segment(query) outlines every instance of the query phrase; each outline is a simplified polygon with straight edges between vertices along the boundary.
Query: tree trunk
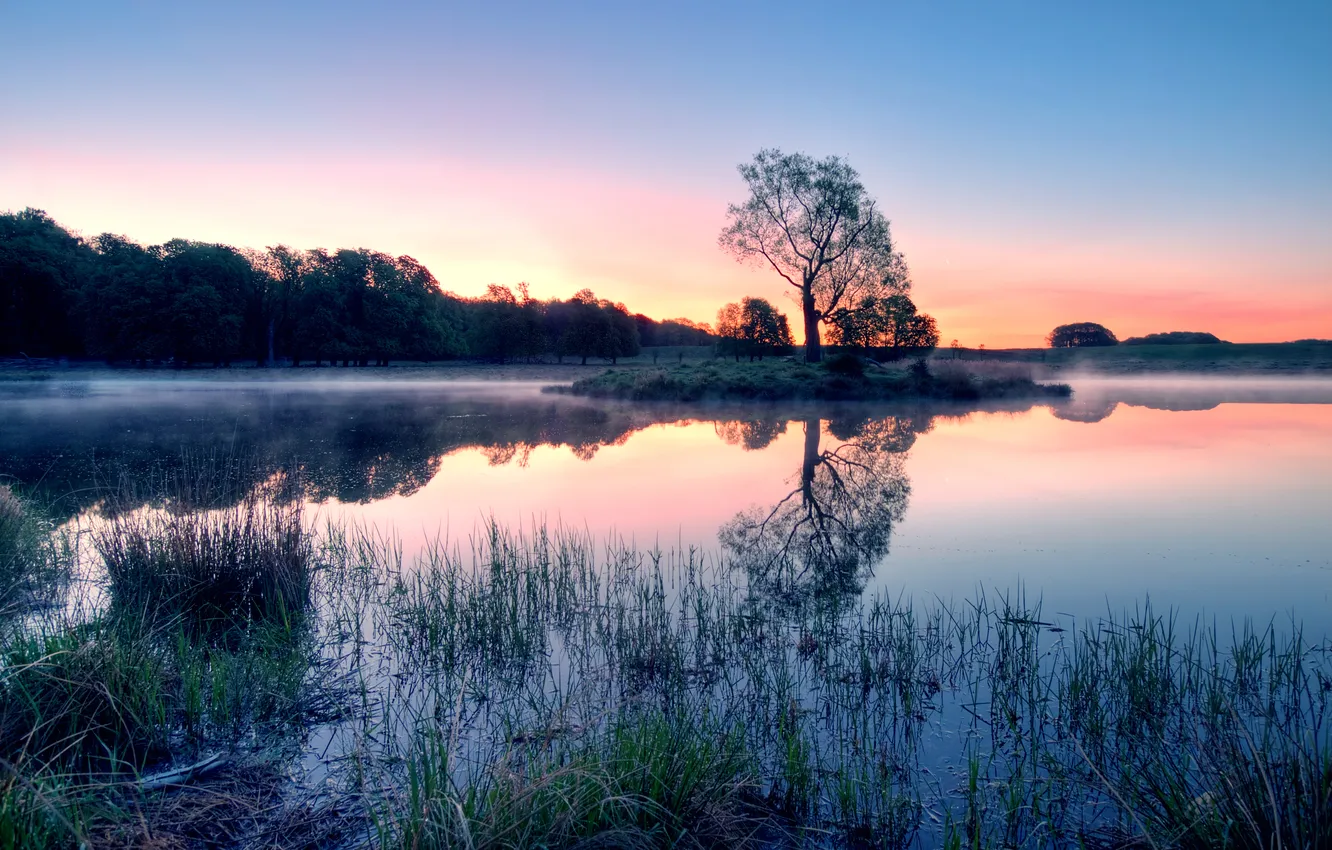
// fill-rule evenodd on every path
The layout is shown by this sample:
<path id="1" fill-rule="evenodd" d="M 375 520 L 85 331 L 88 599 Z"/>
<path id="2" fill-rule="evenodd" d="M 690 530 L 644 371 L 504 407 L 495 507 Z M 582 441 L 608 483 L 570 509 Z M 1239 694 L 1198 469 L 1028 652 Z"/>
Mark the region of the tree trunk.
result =
<path id="1" fill-rule="evenodd" d="M 267 328 L 266 336 L 267 342 L 267 357 L 264 365 L 271 368 L 275 362 L 274 344 L 275 330 L 275 317 L 270 317 Z"/>
<path id="2" fill-rule="evenodd" d="M 807 286 L 802 295 L 802 309 L 804 321 L 805 339 L 805 359 L 807 363 L 817 363 L 821 361 L 822 357 L 819 323 L 819 316 L 816 309 L 813 295 Z"/>

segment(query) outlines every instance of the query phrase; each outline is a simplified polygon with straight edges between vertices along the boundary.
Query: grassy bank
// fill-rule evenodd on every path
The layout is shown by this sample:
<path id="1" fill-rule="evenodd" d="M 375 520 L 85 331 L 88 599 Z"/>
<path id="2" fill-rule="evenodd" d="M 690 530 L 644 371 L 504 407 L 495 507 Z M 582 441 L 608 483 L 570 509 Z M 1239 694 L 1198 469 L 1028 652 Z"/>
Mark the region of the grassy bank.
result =
<path id="1" fill-rule="evenodd" d="M 1253 343 L 1120 345 L 1105 347 L 1053 349 L 937 350 L 931 362 L 951 362 L 956 357 L 967 363 L 981 362 L 1038 364 L 1049 374 L 1056 375 L 1079 372 L 1114 374 L 1186 373 L 1228 375 L 1332 374 L 1332 342 L 1308 341 L 1283 343 Z"/>
<path id="2" fill-rule="evenodd" d="M 837 356 L 819 365 L 786 359 L 741 363 L 720 359 L 656 369 L 613 369 L 574 381 L 566 391 L 574 395 L 641 401 L 800 401 L 813 400 L 868 401 L 924 399 L 950 401 L 974 401 L 998 399 L 1063 398 L 1071 393 L 1066 385 L 1036 383 L 1025 370 L 978 371 L 952 364 L 881 367 L 850 356 Z"/>
<path id="3" fill-rule="evenodd" d="M 173 846 L 590 847 L 1011 847 L 1015 846 L 1314 847 L 1332 837 L 1332 644 L 1286 627 L 1184 623 L 1148 607 L 1083 623 L 1055 617 L 1019 593 L 952 604 L 839 593 L 770 596 L 746 568 L 690 551 L 649 551 L 542 526 L 525 534 L 490 526 L 466 541 L 439 541 L 413 561 L 375 529 L 291 528 L 291 508 L 261 503 L 249 512 L 161 513 L 108 520 L 90 538 L 91 597 L 82 604 L 33 611 L 0 635 L 0 841 L 7 846 Z M 124 569 L 124 552 L 149 552 Z"/>

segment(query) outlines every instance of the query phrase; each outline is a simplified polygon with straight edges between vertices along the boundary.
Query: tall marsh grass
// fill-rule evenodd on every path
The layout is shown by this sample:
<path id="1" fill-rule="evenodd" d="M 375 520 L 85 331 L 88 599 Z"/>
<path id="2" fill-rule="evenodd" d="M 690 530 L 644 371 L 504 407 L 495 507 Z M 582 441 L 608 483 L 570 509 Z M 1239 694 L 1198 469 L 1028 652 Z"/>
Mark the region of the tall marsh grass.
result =
<path id="1" fill-rule="evenodd" d="M 103 563 L 112 597 L 118 605 L 130 608 L 184 612 L 203 620 L 274 617 L 303 611 L 308 602 L 313 555 L 311 539 L 304 526 L 302 504 L 248 498 L 235 505 L 214 510 L 182 513 L 162 510 L 142 510 L 113 516 L 93 534 L 93 543 Z"/>
<path id="2" fill-rule="evenodd" d="M 8 772 L 0 776 L 0 833 L 22 822 L 60 833 L 110 835 L 106 783 L 118 783 L 113 808 L 140 805 L 133 778 L 219 749 L 270 760 L 266 775 L 293 777 L 285 794 L 317 793 L 344 844 L 406 847 L 1037 847 L 1100 846 L 1312 848 L 1332 842 L 1332 643 L 1306 639 L 1296 624 L 1237 624 L 1232 631 L 1144 607 L 1080 623 L 1047 616 L 1020 592 L 924 605 L 882 593 L 791 600 L 747 584 L 744 571 L 698 550 L 657 551 L 546 526 L 519 532 L 490 524 L 468 540 L 440 541 L 409 559 L 393 537 L 369 528 L 306 529 L 297 508 L 244 499 L 232 508 L 189 514 L 137 512 L 112 517 L 92 541 L 112 603 L 87 613 L 68 608 L 16 623 L 0 645 L 0 742 Z M 229 623 L 227 641 L 193 625 L 199 610 Z M 180 818 L 184 797 L 152 809 Z"/>

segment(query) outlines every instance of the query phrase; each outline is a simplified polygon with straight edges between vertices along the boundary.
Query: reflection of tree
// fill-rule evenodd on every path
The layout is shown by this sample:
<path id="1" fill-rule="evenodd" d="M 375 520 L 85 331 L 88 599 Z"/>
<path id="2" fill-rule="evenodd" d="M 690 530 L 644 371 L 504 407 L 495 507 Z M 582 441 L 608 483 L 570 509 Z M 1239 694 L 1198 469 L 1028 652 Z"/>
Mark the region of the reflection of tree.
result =
<path id="1" fill-rule="evenodd" d="M 1115 400 L 1103 397 L 1095 397 L 1085 398 L 1077 396 L 1071 400 L 1061 404 L 1052 406 L 1053 415 L 1059 419 L 1072 422 L 1093 423 L 1099 422 L 1107 418 L 1117 409 L 1119 402 Z"/>
<path id="2" fill-rule="evenodd" d="M 800 471 L 792 489 L 774 505 L 743 511 L 721 529 L 719 536 L 733 563 L 746 571 L 752 584 L 761 592 L 791 603 L 810 597 L 827 598 L 860 593 L 875 561 L 887 552 L 893 525 L 903 517 L 910 487 L 903 469 L 904 452 L 914 438 L 911 422 L 891 417 L 830 425 L 829 431 L 845 435 L 846 440 L 829 449 L 821 448 L 821 419 L 811 416 L 804 420 L 804 449 Z"/>
<path id="3" fill-rule="evenodd" d="M 741 445 L 746 451 L 766 448 L 776 437 L 786 432 L 786 419 L 773 419 L 759 419 L 719 421 L 714 424 L 715 431 L 728 445 Z"/>

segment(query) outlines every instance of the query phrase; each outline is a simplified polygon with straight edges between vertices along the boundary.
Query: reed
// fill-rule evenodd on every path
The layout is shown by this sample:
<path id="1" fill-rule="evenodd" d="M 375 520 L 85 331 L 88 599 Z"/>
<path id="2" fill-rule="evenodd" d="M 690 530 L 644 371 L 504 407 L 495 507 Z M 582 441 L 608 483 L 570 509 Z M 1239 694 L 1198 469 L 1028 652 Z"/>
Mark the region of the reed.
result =
<path id="1" fill-rule="evenodd" d="M 113 516 L 93 533 L 93 544 L 103 563 L 113 600 L 124 608 L 185 614 L 200 622 L 283 617 L 303 611 L 308 603 L 313 555 L 311 539 L 304 526 L 302 504 L 247 498 L 235 505 L 210 511 L 178 512 L 145 509 Z"/>
<path id="2" fill-rule="evenodd" d="M 273 505 L 242 502 L 230 513 L 128 515 L 110 522 L 94 545 L 106 564 L 111 605 L 43 614 L 4 633 L 0 671 L 0 746 L 14 756 L 0 805 L 0 829 L 27 818 L 99 835 L 147 792 L 98 791 L 111 775 L 136 776 L 222 746 L 271 759 L 318 758 L 322 818 L 347 840 L 406 847 L 1004 846 L 1319 847 L 1330 840 L 1332 643 L 1307 640 L 1297 624 L 1238 624 L 1230 631 L 1144 606 L 1077 624 L 1049 616 L 1021 591 L 925 605 L 879 593 L 840 599 L 773 597 L 723 560 L 694 549 L 658 552 L 561 528 L 506 529 L 491 522 L 467 540 L 441 540 L 409 559 L 393 537 L 365 527 L 300 531 Z M 198 608 L 231 618 L 225 640 L 190 624 Z M 296 564 L 291 583 L 262 576 L 274 564 Z"/>

